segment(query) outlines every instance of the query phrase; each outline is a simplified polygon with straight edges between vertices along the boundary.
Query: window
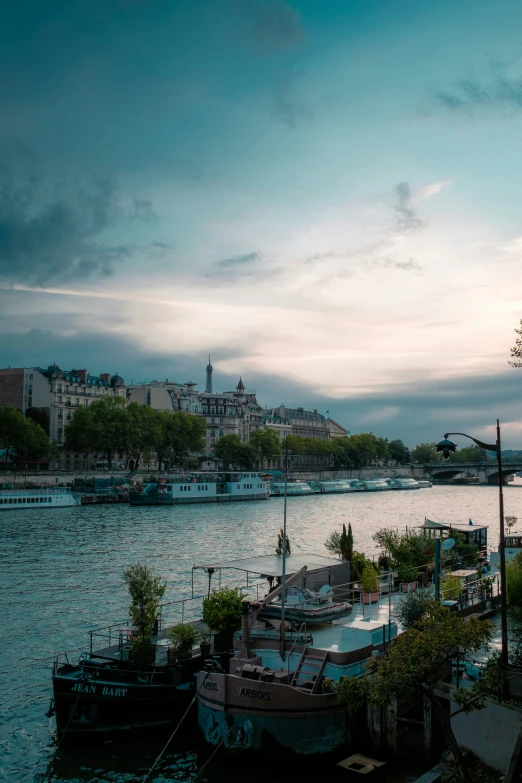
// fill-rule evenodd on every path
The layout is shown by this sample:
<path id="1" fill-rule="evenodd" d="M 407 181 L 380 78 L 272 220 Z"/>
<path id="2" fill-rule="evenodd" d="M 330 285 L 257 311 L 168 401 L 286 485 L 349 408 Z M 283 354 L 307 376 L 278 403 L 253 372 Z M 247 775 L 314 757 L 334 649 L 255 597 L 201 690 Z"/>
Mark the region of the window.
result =
<path id="1" fill-rule="evenodd" d="M 211 404 L 215 404 L 216 400 L 215 402 L 215 399 L 212 399 L 210 400 Z"/>
<path id="2" fill-rule="evenodd" d="M 33 374 L 30 374 L 29 377 L 30 380 L 34 379 L 33 378 Z"/>
<path id="3" fill-rule="evenodd" d="M 28 393 L 31 395 L 32 395 L 32 385 L 29 385 Z"/>
<path id="4" fill-rule="evenodd" d="M 220 429 L 219 432 L 219 436 L 222 437 L 223 435 L 223 429 Z"/>
<path id="5" fill-rule="evenodd" d="M 215 417 L 212 417 L 211 420 L 210 424 L 211 422 L 211 424 L 215 424 Z"/>
<path id="6" fill-rule="evenodd" d="M 202 413 L 205 414 L 208 412 L 208 407 L 206 406 L 202 406 Z"/>
<path id="7" fill-rule="evenodd" d="M 216 412 L 215 407 L 211 407 L 210 412 L 211 414 L 215 414 Z"/>
<path id="8" fill-rule="evenodd" d="M 230 409 L 229 407 L 228 412 L 229 415 L 233 415 L 234 413 L 234 411 L 231 407 Z"/>
<path id="9" fill-rule="evenodd" d="M 58 392 L 62 392 L 62 384 L 58 384 L 57 390 Z"/>
<path id="10" fill-rule="evenodd" d="M 238 483 L 237 488 L 240 489 L 241 487 L 240 483 L 239 485 Z"/>
<path id="11" fill-rule="evenodd" d="M 32 397 L 29 397 L 28 404 L 30 408 L 32 405 Z"/>
<path id="12" fill-rule="evenodd" d="M 219 407 L 219 414 L 223 414 L 224 412 L 224 411 L 223 407 Z"/>
<path id="13" fill-rule="evenodd" d="M 59 408 L 57 416 L 59 420 L 62 419 L 63 419 L 63 411 L 60 409 Z"/>
<path id="14" fill-rule="evenodd" d="M 62 395 L 58 396 L 58 403 L 62 403 L 62 396 L 60 396 Z"/>
<path id="15" fill-rule="evenodd" d="M 215 431 L 216 430 L 212 429 L 210 434 L 212 438 L 215 437 Z"/>

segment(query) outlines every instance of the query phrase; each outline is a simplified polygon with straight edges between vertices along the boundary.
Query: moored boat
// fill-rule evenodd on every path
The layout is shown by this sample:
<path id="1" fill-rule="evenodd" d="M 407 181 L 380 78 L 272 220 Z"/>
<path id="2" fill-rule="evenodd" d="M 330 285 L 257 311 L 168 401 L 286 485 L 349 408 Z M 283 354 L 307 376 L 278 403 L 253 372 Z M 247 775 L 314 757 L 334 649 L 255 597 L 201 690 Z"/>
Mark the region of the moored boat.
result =
<path id="1" fill-rule="evenodd" d="M 195 693 L 194 675 L 202 667 L 202 656 L 198 654 L 180 662 L 172 655 L 164 637 L 156 636 L 148 647 L 147 654 L 138 661 L 132 659 L 132 646 L 129 642 L 130 629 L 123 624 L 120 628 L 116 626 L 91 632 L 91 642 L 89 651 L 81 654 L 76 663 L 71 663 L 66 654 L 56 657 L 53 673 L 53 699 L 58 737 L 66 735 L 70 739 L 133 730 L 144 730 L 177 723 Z M 108 645 L 97 649 L 93 646 L 93 638 Z"/>
<path id="2" fill-rule="evenodd" d="M 222 671 L 200 671 L 197 679 L 198 723 L 207 741 L 214 746 L 222 745 L 232 751 L 263 750 L 277 747 L 302 755 L 328 753 L 343 745 L 353 737 L 357 723 L 345 708 L 338 704 L 337 687 L 341 677 L 360 676 L 364 673 L 366 661 L 396 635 L 398 626 L 388 618 L 380 618 L 378 609 L 373 611 L 373 619 L 360 617 L 348 623 L 336 618 L 313 626 L 310 633 L 306 622 L 293 624 L 297 631 L 290 630 L 287 623 L 291 604 L 285 605 L 285 626 L 283 630 L 280 611 L 278 620 L 273 620 L 276 630 L 260 623 L 272 601 L 272 593 L 261 601 L 243 602 L 243 621 L 236 654 Z M 346 595 L 347 563 L 335 561 L 326 569 L 317 567 L 316 557 L 309 555 L 310 569 L 305 566 L 296 573 L 291 561 L 293 554 L 285 559 L 290 578 L 301 591 L 303 581 L 318 585 L 323 578 L 330 579 L 329 587 L 335 595 Z M 282 557 L 276 562 L 271 556 L 248 559 L 248 568 L 272 578 L 281 578 Z M 229 564 L 213 564 L 212 568 L 235 567 Z M 308 556 L 300 555 L 300 561 L 305 562 Z"/>
<path id="3" fill-rule="evenodd" d="M 28 489 L 15 490 L 13 489 L 4 490 L 0 490 L 0 510 L 4 510 L 28 508 L 39 509 L 76 506 L 80 504 L 79 498 L 72 494 L 69 488 L 65 487 L 58 487 L 54 488 Z"/>
<path id="4" fill-rule="evenodd" d="M 287 496 L 298 496 L 316 494 L 316 492 L 308 482 L 302 481 L 288 481 L 286 492 Z M 285 494 L 285 482 L 271 482 L 271 497 L 283 497 Z"/>
<path id="5" fill-rule="evenodd" d="M 130 504 L 135 506 L 152 505 L 160 506 L 195 503 L 257 500 L 268 499 L 270 492 L 269 483 L 264 475 L 257 472 L 226 473 L 216 474 L 187 473 L 172 480 L 165 480 L 148 484 L 140 491 L 131 491 L 129 496 Z"/>
<path id="6" fill-rule="evenodd" d="M 335 493 L 345 493 L 365 490 L 364 483 L 357 479 L 339 479 L 337 480 L 330 480 L 309 482 L 311 487 L 317 492 L 326 494 Z"/>

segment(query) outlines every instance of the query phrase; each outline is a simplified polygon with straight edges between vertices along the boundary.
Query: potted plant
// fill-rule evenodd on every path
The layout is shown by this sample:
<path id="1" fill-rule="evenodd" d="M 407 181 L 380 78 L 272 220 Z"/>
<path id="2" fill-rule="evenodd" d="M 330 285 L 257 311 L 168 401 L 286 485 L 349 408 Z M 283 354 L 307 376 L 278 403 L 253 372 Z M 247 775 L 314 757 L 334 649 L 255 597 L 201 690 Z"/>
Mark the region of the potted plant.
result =
<path id="1" fill-rule="evenodd" d="M 214 638 L 214 652 L 224 652 L 233 648 L 233 634 L 241 625 L 241 605 L 244 597 L 238 588 L 223 588 L 213 591 L 203 602 L 202 619 L 206 626 L 216 632 Z"/>
<path id="2" fill-rule="evenodd" d="M 210 656 L 211 644 L 211 635 L 210 631 L 206 630 L 201 632 L 200 643 L 200 652 L 202 657 L 206 657 Z"/>
<path id="3" fill-rule="evenodd" d="M 374 567 L 368 563 L 363 570 L 360 582 L 363 592 L 363 603 L 370 604 L 379 601 L 379 584 L 378 575 Z"/>
<path id="4" fill-rule="evenodd" d="M 409 593 L 417 588 L 417 569 L 409 564 L 405 564 L 400 567 L 398 571 L 398 576 L 402 592 Z"/>
<path id="5" fill-rule="evenodd" d="M 200 632 L 194 625 L 179 623 L 177 625 L 169 629 L 168 634 L 169 639 L 173 642 L 175 647 L 179 650 L 179 657 L 183 659 L 187 659 L 192 657 L 192 648 L 198 644 L 200 637 Z"/>
<path id="6" fill-rule="evenodd" d="M 161 613 L 161 600 L 164 595 L 167 583 L 153 573 L 152 569 L 137 562 L 124 571 L 124 580 L 127 585 L 131 599 L 131 604 L 129 608 L 129 612 L 135 631 L 130 657 L 134 662 L 154 664 L 156 647 L 151 642 L 154 626 Z"/>

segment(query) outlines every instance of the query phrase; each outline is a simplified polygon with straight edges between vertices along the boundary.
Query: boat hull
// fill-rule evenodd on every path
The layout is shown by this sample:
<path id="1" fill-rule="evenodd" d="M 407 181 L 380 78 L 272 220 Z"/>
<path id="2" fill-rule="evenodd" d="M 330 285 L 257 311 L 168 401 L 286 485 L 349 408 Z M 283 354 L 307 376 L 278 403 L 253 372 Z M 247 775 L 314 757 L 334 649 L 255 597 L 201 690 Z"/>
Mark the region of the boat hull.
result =
<path id="1" fill-rule="evenodd" d="M 141 730 L 172 725 L 178 721 L 194 696 L 196 686 L 191 682 L 180 684 L 168 683 L 156 684 L 138 682 L 138 675 L 128 678 L 83 678 L 73 679 L 69 676 L 54 675 L 53 680 L 53 691 L 57 730 L 60 737 L 66 734 L 68 739 L 84 738 L 123 731 Z M 142 674 L 142 679 L 151 679 Z"/>
<path id="2" fill-rule="evenodd" d="M 185 498 L 181 499 L 169 497 L 165 498 L 159 497 L 151 498 L 130 494 L 130 505 L 135 506 L 170 506 L 183 504 L 200 503 L 224 502 L 265 500 L 269 497 L 268 493 L 244 496 L 226 494 L 207 497 Z"/>
<path id="3" fill-rule="evenodd" d="M 198 724 L 207 742 L 215 746 L 221 743 L 230 751 L 263 750 L 278 747 L 300 755 L 314 755 L 328 753 L 345 744 L 351 738 L 351 727 L 346 709 L 339 707 L 336 694 L 310 694 L 286 685 L 249 680 L 238 676 L 201 672 L 198 676 Z"/>

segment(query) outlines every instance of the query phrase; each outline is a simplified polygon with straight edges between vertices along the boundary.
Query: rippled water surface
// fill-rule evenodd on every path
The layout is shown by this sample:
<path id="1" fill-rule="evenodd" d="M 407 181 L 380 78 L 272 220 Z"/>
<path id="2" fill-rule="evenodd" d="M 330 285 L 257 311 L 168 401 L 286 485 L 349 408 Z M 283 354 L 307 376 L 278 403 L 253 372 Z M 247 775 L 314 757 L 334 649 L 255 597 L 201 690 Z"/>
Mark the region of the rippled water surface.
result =
<path id="1" fill-rule="evenodd" d="M 283 500 L 274 498 L 267 501 L 154 508 L 132 508 L 126 505 L 80 507 L 75 509 L 0 511 L 0 704 L 0 780 L 27 783 L 41 779 L 54 755 L 54 720 L 44 717 L 51 697 L 51 666 L 53 654 L 61 650 L 87 648 L 87 630 L 126 618 L 128 601 L 122 580 L 122 569 L 137 560 L 152 566 L 168 580 L 166 601 L 190 596 L 192 564 L 273 552 L 282 519 Z M 494 487 L 441 486 L 422 490 L 288 498 L 288 528 L 293 551 L 324 553 L 323 541 L 344 522 L 352 524 L 356 549 L 374 553 L 373 533 L 383 526 L 405 528 L 422 524 L 425 516 L 438 521 L 466 522 L 470 516 L 475 522 L 491 525 L 489 539 L 494 545 L 498 537 L 498 490 Z M 106 743 L 70 748 L 62 744 L 46 778 L 57 781 L 141 781 L 164 743 L 158 738 L 141 743 Z M 151 779 L 187 781 L 204 780 L 216 783 L 232 779 L 228 764 L 218 752 L 201 777 L 196 774 L 212 752 L 193 731 L 173 744 Z M 522 518 L 522 483 L 505 488 L 505 512 Z M 308 768 L 298 774 L 302 783 L 328 781 L 328 771 Z M 232 778 L 248 780 L 266 779 L 266 771 L 253 767 Z M 273 782 L 287 778 L 283 769 L 270 773 Z"/>

